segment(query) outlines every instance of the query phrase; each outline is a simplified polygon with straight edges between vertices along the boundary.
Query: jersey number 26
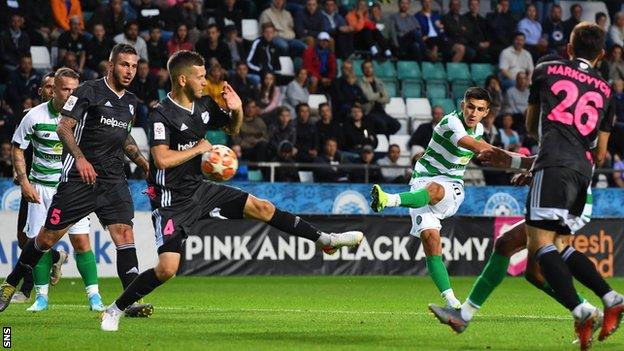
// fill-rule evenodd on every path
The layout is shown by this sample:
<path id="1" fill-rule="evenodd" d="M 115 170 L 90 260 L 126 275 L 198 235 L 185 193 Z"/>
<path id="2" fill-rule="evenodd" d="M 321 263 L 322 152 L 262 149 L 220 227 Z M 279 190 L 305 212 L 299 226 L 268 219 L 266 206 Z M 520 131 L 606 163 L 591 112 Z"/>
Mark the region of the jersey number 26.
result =
<path id="1" fill-rule="evenodd" d="M 565 92 L 565 97 L 551 112 L 548 116 L 548 120 L 556 121 L 568 125 L 575 125 L 578 131 L 584 136 L 590 134 L 595 128 L 598 121 L 599 114 L 598 109 L 602 108 L 604 104 L 603 98 L 599 93 L 592 91 L 587 92 L 579 98 L 579 92 L 577 86 L 572 81 L 566 80 L 560 80 L 551 86 L 552 93 L 556 96 L 561 92 Z M 574 113 L 567 112 L 570 108 L 574 108 Z M 583 123 L 583 116 L 587 116 L 586 121 Z"/>

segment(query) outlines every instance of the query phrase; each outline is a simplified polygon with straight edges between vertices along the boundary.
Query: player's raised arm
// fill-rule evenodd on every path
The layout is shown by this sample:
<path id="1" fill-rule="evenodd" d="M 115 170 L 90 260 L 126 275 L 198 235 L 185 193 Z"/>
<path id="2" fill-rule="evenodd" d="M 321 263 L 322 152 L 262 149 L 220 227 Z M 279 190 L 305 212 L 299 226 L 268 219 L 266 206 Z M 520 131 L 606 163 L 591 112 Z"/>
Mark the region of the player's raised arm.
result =
<path id="1" fill-rule="evenodd" d="M 231 135 L 237 135 L 240 131 L 243 121 L 243 115 L 242 102 L 240 98 L 231 86 L 225 81 L 224 86 L 223 96 L 226 102 L 227 106 L 231 113 L 231 118 L 229 124 L 222 128 L 226 134 Z"/>
<path id="2" fill-rule="evenodd" d="M 126 156 L 131 160 L 147 174 L 148 174 L 149 170 L 149 164 L 146 158 L 142 155 L 140 150 L 134 139 L 129 133 L 123 145 L 123 149 Z"/>

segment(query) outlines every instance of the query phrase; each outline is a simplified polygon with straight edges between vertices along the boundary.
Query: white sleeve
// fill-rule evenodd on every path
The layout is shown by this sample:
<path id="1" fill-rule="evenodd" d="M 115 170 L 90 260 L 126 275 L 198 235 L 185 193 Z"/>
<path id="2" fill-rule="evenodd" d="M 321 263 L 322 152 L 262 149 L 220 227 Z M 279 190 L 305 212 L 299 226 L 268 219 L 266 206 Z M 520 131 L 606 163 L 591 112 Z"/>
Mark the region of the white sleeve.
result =
<path id="1" fill-rule="evenodd" d="M 459 140 L 468 134 L 462 122 L 457 115 L 449 115 L 448 118 L 447 129 L 453 132 L 450 136 L 449 140 L 451 141 L 454 146 L 458 146 Z"/>
<path id="2" fill-rule="evenodd" d="M 27 149 L 30 144 L 30 142 L 33 132 L 33 119 L 31 114 L 27 113 L 24 117 L 15 131 L 12 141 L 13 145 L 19 145 L 19 149 Z"/>

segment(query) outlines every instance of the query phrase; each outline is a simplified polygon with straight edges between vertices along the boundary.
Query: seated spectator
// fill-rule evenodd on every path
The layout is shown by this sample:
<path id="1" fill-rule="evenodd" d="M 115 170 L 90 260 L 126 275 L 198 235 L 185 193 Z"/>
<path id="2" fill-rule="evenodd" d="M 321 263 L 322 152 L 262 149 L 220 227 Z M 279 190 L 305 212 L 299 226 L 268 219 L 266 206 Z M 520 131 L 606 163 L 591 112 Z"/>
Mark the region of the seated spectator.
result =
<path id="1" fill-rule="evenodd" d="M 490 52 L 491 42 L 489 38 L 488 27 L 487 23 L 484 17 L 480 15 L 479 11 L 480 9 L 480 0 L 469 0 L 469 10 L 464 16 L 467 28 L 467 45 L 476 52 L 475 60 L 479 62 L 489 62 L 491 58 Z"/>
<path id="2" fill-rule="evenodd" d="M 465 17 L 460 14 L 461 5 L 459 0 L 449 0 L 449 12 L 442 17 L 441 20 L 444 30 L 444 35 L 448 41 L 448 45 L 451 45 L 457 57 L 453 58 L 453 62 L 458 62 L 465 59 L 467 61 L 472 60 L 476 54 L 476 51 L 468 46 L 468 39 L 470 35 L 468 31 L 469 27 L 468 23 Z M 463 52 L 464 57 L 460 59 L 458 54 Z"/>
<path id="3" fill-rule="evenodd" d="M 342 155 L 338 150 L 336 140 L 330 138 L 326 140 L 323 148 L 323 152 L 315 159 L 315 163 L 320 164 L 326 164 L 332 167 L 314 168 L 314 178 L 315 182 L 327 183 L 342 182 L 346 182 L 348 179 L 348 173 L 343 169 L 335 166 L 346 163 Z"/>
<path id="4" fill-rule="evenodd" d="M 202 38 L 197 42 L 196 51 L 204 57 L 207 58 L 206 63 L 208 67 L 211 63 L 210 61 L 216 60 L 224 69 L 229 70 L 233 69 L 232 62 L 232 57 L 228 45 L 221 40 L 221 34 L 216 24 L 210 24 L 207 29 L 207 37 Z"/>
<path id="5" fill-rule="evenodd" d="M 244 40 L 240 36 L 238 30 L 233 26 L 227 26 L 224 32 L 225 36 L 224 42 L 228 48 L 230 55 L 231 62 L 235 63 L 236 62 L 245 60 L 247 56 L 244 44 Z M 260 80 L 258 76 L 257 83 L 258 85 Z"/>
<path id="6" fill-rule="evenodd" d="M 165 14 L 160 10 L 158 6 L 154 4 L 152 0 L 140 0 L 140 2 L 136 8 L 137 18 L 136 18 L 139 24 L 139 28 L 144 31 L 153 27 L 157 26 L 161 28 L 165 25 Z"/>
<path id="7" fill-rule="evenodd" d="M 375 28 L 379 30 L 390 49 L 392 51 L 391 43 L 389 42 L 390 38 L 390 23 L 388 17 L 382 13 L 381 5 L 377 2 L 373 2 L 369 9 L 369 20 L 375 24 Z"/>
<path id="8" fill-rule="evenodd" d="M 614 156 L 613 170 L 615 171 L 612 176 L 613 180 L 617 187 L 622 188 L 624 188 L 624 162 L 621 156 L 617 152 Z"/>
<path id="9" fill-rule="evenodd" d="M 290 110 L 282 106 L 279 110 L 278 115 L 277 122 L 269 126 L 269 144 L 271 151 L 275 154 L 278 149 L 279 144 L 286 139 L 294 145 L 295 145 L 296 139 L 296 134 L 295 123 L 291 117 Z M 296 154 L 298 150 L 295 150 L 295 154 Z"/>
<path id="10" fill-rule="evenodd" d="M 535 5 L 531 4 L 527 6 L 525 17 L 518 23 L 517 30 L 525 35 L 525 47 L 532 55 L 535 62 L 541 55 L 545 54 L 545 52 L 547 45 L 546 41 L 542 37 L 542 27 L 540 23 L 537 19 L 537 9 Z"/>
<path id="11" fill-rule="evenodd" d="M 81 33 L 85 28 L 83 21 L 83 13 L 81 8 L 81 4 L 79 0 L 53 0 L 49 2 L 51 6 L 52 15 L 54 19 L 56 26 L 66 32 L 71 29 L 71 19 L 75 17 L 78 21 L 78 28 Z"/>
<path id="12" fill-rule="evenodd" d="M 490 102 L 490 115 L 494 116 L 494 119 L 500 115 L 503 102 L 503 94 L 500 81 L 496 75 L 491 75 L 486 78 L 485 85 L 485 89 L 489 91 L 491 101 Z"/>
<path id="13" fill-rule="evenodd" d="M 328 103 L 321 103 L 318 108 L 320 117 L 320 120 L 316 124 L 316 128 L 318 135 L 319 141 L 319 145 L 323 145 L 327 139 L 332 138 L 336 140 L 338 145 L 339 150 L 343 148 L 343 134 L 341 125 L 333 120 L 332 112 L 331 108 Z"/>
<path id="14" fill-rule="evenodd" d="M 356 103 L 351 108 L 351 119 L 343 124 L 343 128 L 344 144 L 343 149 L 346 151 L 359 154 L 363 146 L 367 144 L 376 147 L 377 143 L 376 133 L 373 124 L 369 122 L 369 119 L 364 117 L 364 114 L 361 105 Z"/>
<path id="15" fill-rule="evenodd" d="M 262 12 L 259 18 L 260 24 L 272 23 L 277 32 L 274 42 L 275 44 L 283 55 L 294 56 L 301 56 L 307 45 L 302 41 L 295 38 L 294 23 L 291 13 L 284 8 L 285 0 L 272 0 L 271 6 Z"/>
<path id="16" fill-rule="evenodd" d="M 301 68 L 296 71 L 295 79 L 288 84 L 285 91 L 284 95 L 283 104 L 291 109 L 291 113 L 294 113 L 295 107 L 296 106 L 301 103 L 307 103 L 309 98 L 309 91 L 307 87 L 308 75 L 306 68 Z"/>
<path id="17" fill-rule="evenodd" d="M 217 62 L 209 68 L 207 76 L 206 85 L 203 90 L 203 94 L 211 97 L 221 108 L 226 109 L 227 107 L 225 100 L 222 95 L 224 88 L 225 82 L 224 77 L 224 73 L 222 68 Z"/>
<path id="18" fill-rule="evenodd" d="M 335 46 L 336 56 L 342 59 L 345 59 L 353 53 L 354 49 L 353 38 L 355 29 L 347 24 L 346 20 L 338 11 L 336 0 L 326 0 L 324 4 L 324 8 L 322 12 L 323 18 L 323 31 L 329 33 L 335 42 Z"/>
<path id="19" fill-rule="evenodd" d="M 258 85 L 250 78 L 248 73 L 249 71 L 247 64 L 243 61 L 239 61 L 236 65 L 235 73 L 229 80 L 230 84 L 238 94 L 242 101 L 246 101 L 251 99 L 255 100 L 258 99 L 259 93 Z"/>
<path id="20" fill-rule="evenodd" d="M 275 81 L 275 77 L 272 73 L 268 72 L 264 76 L 261 84 L 259 96 L 260 98 L 258 104 L 261 110 L 261 115 L 266 115 L 271 113 L 279 106 L 281 99 L 281 94 L 280 90 L 276 85 Z"/>
<path id="21" fill-rule="evenodd" d="M 498 5 L 496 8 L 495 12 L 488 13 L 486 17 L 486 22 L 488 25 L 488 33 L 490 33 L 491 39 L 491 48 L 490 52 L 492 57 L 495 59 L 499 56 L 501 51 L 508 46 L 513 40 L 516 29 L 516 21 L 509 10 L 509 0 L 498 0 Z"/>
<path id="22" fill-rule="evenodd" d="M 496 118 L 497 117 L 491 114 L 488 114 L 483 120 L 482 124 L 484 128 L 483 136 L 483 140 L 488 143 L 495 146 L 502 146 L 500 139 L 499 133 L 494 123 Z"/>
<path id="23" fill-rule="evenodd" d="M 568 20 L 564 21 L 564 26 L 566 33 L 566 38 L 570 38 L 572 31 L 576 25 L 580 23 L 582 20 L 583 9 L 581 5 L 577 3 L 570 6 L 570 13 L 571 17 Z"/>
<path id="24" fill-rule="evenodd" d="M 9 178 L 13 178 L 13 168 L 11 148 L 12 149 L 10 141 L 3 140 L 0 146 L 0 177 Z"/>
<path id="25" fill-rule="evenodd" d="M 364 112 L 374 123 L 375 129 L 378 133 L 388 135 L 395 134 L 401 127 L 400 123 L 394 118 L 386 113 L 384 107 L 391 100 L 385 89 L 383 82 L 374 76 L 373 65 L 371 61 L 367 60 L 361 64 L 363 76 L 358 83 L 367 101 L 363 106 Z"/>
<path id="26" fill-rule="evenodd" d="M 37 90 L 40 78 L 32 66 L 32 58 L 30 54 L 26 54 L 21 57 L 19 63 L 18 68 L 10 74 L 7 83 L 5 94 L 5 98 L 11 109 L 15 113 L 22 111 L 21 106 L 23 101 L 28 98 L 37 99 Z"/>
<path id="27" fill-rule="evenodd" d="M 383 57 L 390 58 L 392 53 L 388 44 L 381 33 L 376 27 L 374 23 L 368 18 L 368 6 L 366 0 L 358 0 L 351 11 L 348 12 L 346 16 L 346 20 L 349 26 L 353 28 L 355 36 L 354 38 L 356 48 L 363 50 L 370 50 L 373 57 Z"/>
<path id="28" fill-rule="evenodd" d="M 94 13 L 88 25 L 88 28 L 92 28 L 94 24 L 99 23 L 103 24 L 107 35 L 114 36 L 124 32 L 126 25 L 126 16 L 123 10 L 122 4 L 122 0 L 111 0 L 107 3 L 102 3 L 98 9 Z"/>
<path id="29" fill-rule="evenodd" d="M 519 72 L 516 77 L 516 85 L 508 90 L 505 97 L 504 112 L 514 116 L 514 126 L 517 130 L 524 131 L 524 115 L 527 108 L 528 108 L 529 88 L 528 78 L 524 72 Z"/>
<path id="30" fill-rule="evenodd" d="M 303 58 L 303 67 L 306 69 L 310 76 L 310 92 L 315 93 L 319 92 L 324 93 L 329 92 L 331 86 L 336 76 L 336 58 L 330 47 L 330 38 L 329 34 L 325 32 L 318 33 L 318 40 L 316 46 L 311 45 L 304 51 Z"/>
<path id="31" fill-rule="evenodd" d="M 279 60 L 279 50 L 274 42 L 275 32 L 275 27 L 271 22 L 262 24 L 262 36 L 256 39 L 252 43 L 251 48 L 247 57 L 247 64 L 252 74 L 263 76 L 267 72 L 273 73 L 280 70 L 281 66 Z"/>
<path id="32" fill-rule="evenodd" d="M 319 138 L 315 124 L 312 123 L 310 119 L 310 106 L 306 103 L 301 103 L 296 106 L 297 119 L 296 124 L 296 141 L 295 146 L 298 151 L 298 155 L 297 160 L 300 162 L 313 162 L 318 155 Z"/>
<path id="33" fill-rule="evenodd" d="M 444 27 L 442 23 L 440 14 L 432 9 L 432 0 L 421 0 L 422 6 L 422 10 L 415 15 L 420 25 L 422 34 L 426 49 L 426 55 L 429 61 L 438 61 L 443 59 L 442 55 L 448 57 L 454 62 L 461 62 L 465 53 L 465 47 L 459 44 L 453 45 L 448 41 L 444 35 Z"/>
<path id="34" fill-rule="evenodd" d="M 349 60 L 345 60 L 342 64 L 342 76 L 336 80 L 334 87 L 335 91 L 332 95 L 332 100 L 336 113 L 337 122 L 342 122 L 347 119 L 351 111 L 351 106 L 355 103 L 363 104 L 367 102 L 366 98 L 363 93 L 359 85 L 357 76 L 355 74 L 353 68 L 353 63 Z"/>
<path id="35" fill-rule="evenodd" d="M 432 136 L 434 127 L 437 125 L 444 116 L 444 109 L 440 106 L 437 105 L 432 107 L 432 120 L 429 122 L 421 124 L 418 127 L 411 136 L 408 142 L 409 147 L 416 145 L 426 148 L 427 147 Z"/>
<path id="36" fill-rule="evenodd" d="M 411 173 L 411 170 L 407 170 L 403 168 L 390 168 L 382 167 L 381 172 L 383 179 L 384 183 L 399 183 L 403 184 L 409 181 Z M 400 149 L 399 145 L 395 144 L 391 144 L 388 149 L 387 155 L 377 161 L 377 165 L 382 166 L 407 166 L 405 165 L 399 164 L 400 154 Z"/>
<path id="37" fill-rule="evenodd" d="M 276 162 L 284 164 L 292 164 L 292 166 L 285 166 L 283 165 L 275 169 L 275 181 L 280 182 L 300 182 L 300 180 L 298 172 L 298 168 L 294 166 L 295 160 L 294 158 L 295 154 L 295 149 L 292 143 L 288 140 L 284 140 L 279 144 L 278 149 L 277 156 L 271 161 Z"/>
<path id="38" fill-rule="evenodd" d="M 499 60 L 499 66 L 503 89 L 506 90 L 514 85 L 515 85 L 515 79 L 518 73 L 522 72 L 526 73 L 530 81 L 531 74 L 534 68 L 532 56 L 524 47 L 525 38 L 523 33 L 516 33 L 514 38 L 513 45 L 508 47 L 501 52 Z"/>
<path id="39" fill-rule="evenodd" d="M 399 58 L 405 60 L 414 60 L 423 61 L 424 44 L 422 41 L 422 34 L 420 25 L 417 19 L 409 13 L 410 0 L 399 0 L 398 5 L 399 11 L 390 15 L 389 24 L 391 45 Z"/>
<path id="40" fill-rule="evenodd" d="M 317 0 L 307 0 L 305 7 L 303 10 L 295 14 L 295 28 L 296 37 L 304 41 L 309 46 L 313 46 L 315 39 L 319 33 L 323 31 L 323 16 L 319 8 Z"/>
<path id="41" fill-rule="evenodd" d="M 160 26 L 155 26 L 150 28 L 149 33 L 149 39 L 146 44 L 148 53 L 150 70 L 155 75 L 159 77 L 159 86 L 163 86 L 168 81 L 169 75 L 167 70 L 168 52 L 167 46 L 164 40 L 162 40 L 162 34 Z"/>
<path id="42" fill-rule="evenodd" d="M 609 30 L 609 38 L 612 43 L 620 46 L 624 46 L 624 12 L 619 12 L 615 14 L 614 22 Z"/>
<path id="43" fill-rule="evenodd" d="M 260 116 L 258 107 L 254 99 L 249 99 L 244 104 L 244 116 L 242 125 L 239 134 L 232 136 L 233 142 L 241 147 L 242 159 L 254 162 L 268 161 L 268 147 L 269 137 L 268 128 Z"/>
<path id="44" fill-rule="evenodd" d="M 178 28 L 180 24 L 185 24 L 187 28 L 187 33 L 188 41 L 194 45 L 200 37 L 200 29 L 204 29 L 204 19 L 201 15 L 200 6 L 201 2 L 192 0 L 181 0 L 174 7 L 170 9 L 170 12 L 168 28 Z"/>
<path id="45" fill-rule="evenodd" d="M 86 44 L 85 53 L 86 51 L 86 67 L 93 71 L 97 72 L 99 64 L 104 61 L 105 62 L 109 60 L 110 53 L 114 45 L 111 39 L 106 36 L 104 26 L 100 23 L 93 25 L 93 36 Z"/>
<path id="46" fill-rule="evenodd" d="M 606 13 L 602 12 L 597 12 L 595 15 L 595 23 L 607 33 L 609 33 L 609 29 L 610 29 L 607 25 L 607 23 L 608 17 Z"/>
<path id="47" fill-rule="evenodd" d="M 24 24 L 24 18 L 19 14 L 15 13 L 11 15 L 11 22 L 9 28 L 0 33 L 0 64 L 4 65 L 5 72 L 0 71 L 0 73 L 8 74 L 17 68 L 20 62 L 21 57 L 30 54 L 30 37 L 22 28 Z"/>
<path id="48" fill-rule="evenodd" d="M 133 21 L 132 21 L 125 24 L 124 29 L 124 33 L 116 35 L 113 40 L 117 44 L 126 44 L 130 45 L 134 47 L 138 54 L 139 58 L 149 61 L 148 56 L 147 49 L 147 45 L 144 39 L 138 35 L 139 31 L 138 23 Z"/>
<path id="49" fill-rule="evenodd" d="M 499 129 L 498 134 L 501 142 L 504 149 L 510 151 L 517 152 L 521 146 L 521 141 L 518 132 L 512 128 L 514 121 L 513 116 L 509 113 L 505 113 L 503 116 L 502 123 L 503 127 Z"/>
<path id="50" fill-rule="evenodd" d="M 616 121 L 616 125 L 619 125 L 624 130 L 624 80 L 620 79 L 616 79 L 618 80 L 614 80 L 612 84 L 613 88 L 614 98 L 613 96 L 615 107 Z"/>
<path id="51" fill-rule="evenodd" d="M 167 43 L 168 55 L 170 56 L 177 52 L 181 50 L 185 50 L 192 51 L 194 47 L 193 43 L 189 41 L 188 33 L 188 29 L 185 23 L 180 23 L 176 28 L 176 30 L 174 34 Z M 211 56 L 206 56 L 207 58 Z"/>
<path id="52" fill-rule="evenodd" d="M 244 17 L 242 8 L 240 3 L 235 0 L 222 0 L 217 7 L 215 13 L 215 18 L 221 32 L 226 33 L 226 27 L 230 26 L 234 26 L 239 33 L 242 31 L 242 20 Z"/>
<path id="53" fill-rule="evenodd" d="M 369 170 L 363 169 L 354 169 L 350 171 L 349 176 L 349 181 L 352 183 L 379 183 L 383 182 L 383 178 L 380 170 L 377 166 L 374 161 L 374 148 L 370 145 L 364 145 L 358 158 L 354 160 L 353 164 L 367 165 Z"/>
<path id="54" fill-rule="evenodd" d="M 622 46 L 616 44 L 611 47 L 608 60 L 609 70 L 608 81 L 620 80 L 624 80 L 624 50 Z"/>
<path id="55" fill-rule="evenodd" d="M 82 33 L 80 26 L 82 20 L 72 16 L 70 19 L 70 30 L 62 33 L 58 39 L 58 62 L 63 61 L 64 57 L 67 52 L 73 52 L 78 58 L 79 69 L 78 73 L 82 73 L 85 67 L 86 61 L 86 56 L 87 38 Z"/>
<path id="56" fill-rule="evenodd" d="M 560 5 L 554 4 L 551 9 L 549 18 L 544 21 L 542 36 L 548 43 L 548 48 L 555 53 L 564 53 L 566 45 L 568 41 L 566 30 L 562 18 L 562 9 Z"/>
<path id="57" fill-rule="evenodd" d="M 135 94 L 139 102 L 137 112 L 135 127 L 143 127 L 147 126 L 147 120 L 149 111 L 157 105 L 159 100 L 158 91 L 158 79 L 150 73 L 149 65 L 147 61 L 140 59 L 138 63 L 137 73 L 130 86 L 129 90 Z"/>

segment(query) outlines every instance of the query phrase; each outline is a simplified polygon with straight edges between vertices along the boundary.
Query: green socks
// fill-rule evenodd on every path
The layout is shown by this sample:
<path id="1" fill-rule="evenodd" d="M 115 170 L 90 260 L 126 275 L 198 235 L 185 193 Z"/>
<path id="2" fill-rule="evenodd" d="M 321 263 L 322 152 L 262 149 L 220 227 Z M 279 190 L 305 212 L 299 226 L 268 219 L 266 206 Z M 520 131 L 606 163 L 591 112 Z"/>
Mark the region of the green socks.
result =
<path id="1" fill-rule="evenodd" d="M 79 272 L 83 280 L 85 287 L 98 284 L 98 279 L 96 262 L 94 253 L 90 250 L 83 253 L 75 253 L 76 264 Z"/>
<path id="2" fill-rule="evenodd" d="M 50 250 L 42 256 L 37 264 L 33 269 L 34 283 L 36 285 L 45 285 L 49 284 L 50 277 L 50 273 L 52 266 L 52 256 Z"/>
<path id="3" fill-rule="evenodd" d="M 498 286 L 506 276 L 510 259 L 494 252 L 490 257 L 483 271 L 474 284 L 468 298 L 475 306 L 482 306 L 489 296 Z"/>
<path id="4" fill-rule="evenodd" d="M 442 293 L 452 288 L 451 287 L 448 273 L 446 268 L 442 260 L 441 256 L 430 256 L 426 258 L 426 263 L 429 274 L 437 288 Z"/>
<path id="5" fill-rule="evenodd" d="M 423 188 L 416 191 L 410 192 L 405 192 L 398 194 L 400 198 L 400 204 L 402 207 L 417 208 L 427 206 L 430 200 L 429 195 L 427 189 Z"/>

